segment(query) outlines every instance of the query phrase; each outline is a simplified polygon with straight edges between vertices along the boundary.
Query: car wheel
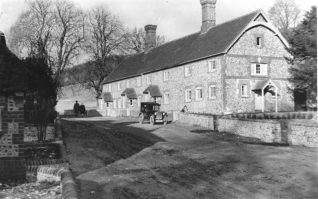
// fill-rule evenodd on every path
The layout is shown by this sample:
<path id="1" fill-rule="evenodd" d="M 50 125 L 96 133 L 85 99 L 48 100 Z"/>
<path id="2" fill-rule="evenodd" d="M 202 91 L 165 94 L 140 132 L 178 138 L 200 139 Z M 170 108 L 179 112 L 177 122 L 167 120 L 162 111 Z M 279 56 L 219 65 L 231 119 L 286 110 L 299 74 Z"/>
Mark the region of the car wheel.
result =
<path id="1" fill-rule="evenodd" d="M 143 124 L 144 119 L 144 115 L 142 114 L 140 114 L 138 119 L 140 124 Z"/>
<path id="2" fill-rule="evenodd" d="M 153 115 L 150 117 L 150 124 L 153 125 L 155 124 L 155 119 Z"/>
<path id="3" fill-rule="evenodd" d="M 163 122 L 164 125 L 167 125 L 168 121 L 168 118 L 166 117 L 164 117 Z"/>

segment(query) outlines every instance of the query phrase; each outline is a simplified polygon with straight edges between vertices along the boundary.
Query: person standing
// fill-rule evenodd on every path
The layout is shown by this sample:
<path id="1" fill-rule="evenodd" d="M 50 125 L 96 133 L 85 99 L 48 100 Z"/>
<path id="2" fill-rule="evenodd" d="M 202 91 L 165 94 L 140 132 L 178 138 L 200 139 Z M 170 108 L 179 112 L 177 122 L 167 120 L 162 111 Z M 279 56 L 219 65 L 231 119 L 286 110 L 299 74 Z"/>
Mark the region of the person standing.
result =
<path id="1" fill-rule="evenodd" d="M 73 111 L 75 115 L 75 117 L 78 117 L 79 111 L 79 105 L 78 101 L 76 101 L 73 107 Z"/>

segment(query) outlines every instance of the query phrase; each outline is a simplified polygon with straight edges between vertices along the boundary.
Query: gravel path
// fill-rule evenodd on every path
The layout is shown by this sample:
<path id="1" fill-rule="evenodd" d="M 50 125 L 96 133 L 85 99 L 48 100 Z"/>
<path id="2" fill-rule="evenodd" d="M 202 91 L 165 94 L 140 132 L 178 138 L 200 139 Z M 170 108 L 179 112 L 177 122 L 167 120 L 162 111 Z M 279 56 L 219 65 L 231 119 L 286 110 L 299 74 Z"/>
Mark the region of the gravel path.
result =
<path id="1" fill-rule="evenodd" d="M 6 184 L 0 184 L 0 198 L 3 199 L 60 199 L 62 195 L 61 194 L 61 190 L 60 183 L 52 182 L 44 182 L 40 183 L 36 182 L 37 183 L 28 183 L 15 186 L 10 185 Z"/>

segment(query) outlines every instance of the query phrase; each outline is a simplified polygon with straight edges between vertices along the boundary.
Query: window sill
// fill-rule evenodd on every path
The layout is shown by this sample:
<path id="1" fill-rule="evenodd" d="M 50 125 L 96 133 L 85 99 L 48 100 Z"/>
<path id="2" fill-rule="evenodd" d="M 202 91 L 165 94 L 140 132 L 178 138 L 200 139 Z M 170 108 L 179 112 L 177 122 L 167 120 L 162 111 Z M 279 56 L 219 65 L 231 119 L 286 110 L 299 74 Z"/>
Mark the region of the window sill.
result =
<path id="1" fill-rule="evenodd" d="M 241 98 L 249 98 L 249 96 L 243 96 L 245 95 L 241 96 Z"/>
<path id="2" fill-rule="evenodd" d="M 207 72 L 210 73 L 214 73 L 218 70 L 214 69 L 210 71 Z"/>
<path id="3" fill-rule="evenodd" d="M 268 74 L 251 74 L 251 76 L 258 77 L 268 77 Z"/>
<path id="4" fill-rule="evenodd" d="M 216 97 L 209 97 L 210 100 L 216 100 Z"/>
<path id="5" fill-rule="evenodd" d="M 204 99 L 202 98 L 200 99 L 196 99 L 196 101 L 202 101 Z"/>

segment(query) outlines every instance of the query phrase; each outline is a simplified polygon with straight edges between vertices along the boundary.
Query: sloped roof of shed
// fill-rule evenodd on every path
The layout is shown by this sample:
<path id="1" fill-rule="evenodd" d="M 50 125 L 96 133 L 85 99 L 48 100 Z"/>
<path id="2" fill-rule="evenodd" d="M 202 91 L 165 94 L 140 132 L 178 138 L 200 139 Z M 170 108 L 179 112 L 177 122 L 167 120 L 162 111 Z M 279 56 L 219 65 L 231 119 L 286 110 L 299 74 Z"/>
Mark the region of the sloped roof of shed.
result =
<path id="1" fill-rule="evenodd" d="M 202 34 L 198 32 L 182 38 L 169 42 L 145 52 L 128 57 L 109 75 L 105 82 L 108 83 L 135 76 L 165 69 L 173 67 L 190 62 L 215 55 L 226 53 L 227 50 L 244 29 L 261 11 L 259 10 L 218 25 L 212 28 L 206 33 Z"/>

